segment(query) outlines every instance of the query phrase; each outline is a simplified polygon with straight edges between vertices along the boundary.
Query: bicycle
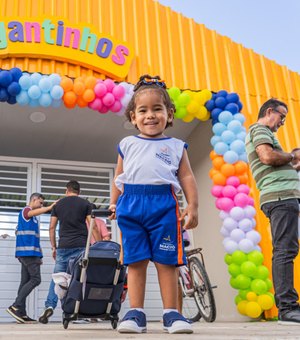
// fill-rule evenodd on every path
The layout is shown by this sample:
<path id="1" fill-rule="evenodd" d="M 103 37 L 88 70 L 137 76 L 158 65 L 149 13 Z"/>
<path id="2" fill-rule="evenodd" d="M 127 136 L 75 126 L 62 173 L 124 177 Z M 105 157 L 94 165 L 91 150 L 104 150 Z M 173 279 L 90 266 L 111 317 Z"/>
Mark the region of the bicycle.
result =
<path id="1" fill-rule="evenodd" d="M 212 289 L 217 287 L 211 285 L 210 281 L 205 268 L 203 255 L 202 252 L 202 248 L 198 248 L 186 251 L 187 265 L 179 267 L 179 292 L 181 295 L 181 306 L 179 306 L 184 317 L 185 317 L 191 322 L 199 321 L 201 317 L 207 322 L 214 322 L 216 318 L 216 308 L 215 301 Z"/>

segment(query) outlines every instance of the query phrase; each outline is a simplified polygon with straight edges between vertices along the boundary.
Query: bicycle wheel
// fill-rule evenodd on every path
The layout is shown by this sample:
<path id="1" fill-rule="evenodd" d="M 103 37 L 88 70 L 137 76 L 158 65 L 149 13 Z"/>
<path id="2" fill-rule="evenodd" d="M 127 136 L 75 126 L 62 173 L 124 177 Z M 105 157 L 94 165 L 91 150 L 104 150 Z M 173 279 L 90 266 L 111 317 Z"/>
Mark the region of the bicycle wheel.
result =
<path id="1" fill-rule="evenodd" d="M 190 273 L 194 287 L 194 297 L 198 307 L 199 307 L 199 311 L 201 315 L 206 322 L 211 322 L 215 321 L 216 317 L 216 308 L 215 301 L 211 285 L 206 271 L 204 267 L 198 258 L 192 255 L 189 262 L 189 267 Z"/>

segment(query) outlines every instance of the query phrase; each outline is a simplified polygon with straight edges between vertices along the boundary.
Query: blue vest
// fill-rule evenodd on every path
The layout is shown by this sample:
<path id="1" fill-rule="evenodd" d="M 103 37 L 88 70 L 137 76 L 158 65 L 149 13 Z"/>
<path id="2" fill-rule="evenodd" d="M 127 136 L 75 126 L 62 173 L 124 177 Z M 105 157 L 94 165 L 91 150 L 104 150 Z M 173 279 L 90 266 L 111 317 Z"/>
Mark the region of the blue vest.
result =
<path id="1" fill-rule="evenodd" d="M 24 218 L 24 209 L 19 213 L 18 222 L 16 237 L 16 250 L 15 257 L 24 257 L 28 256 L 43 257 L 40 246 L 40 238 L 39 227 L 38 222 L 36 217 L 34 216 L 28 219 L 28 220 Z"/>

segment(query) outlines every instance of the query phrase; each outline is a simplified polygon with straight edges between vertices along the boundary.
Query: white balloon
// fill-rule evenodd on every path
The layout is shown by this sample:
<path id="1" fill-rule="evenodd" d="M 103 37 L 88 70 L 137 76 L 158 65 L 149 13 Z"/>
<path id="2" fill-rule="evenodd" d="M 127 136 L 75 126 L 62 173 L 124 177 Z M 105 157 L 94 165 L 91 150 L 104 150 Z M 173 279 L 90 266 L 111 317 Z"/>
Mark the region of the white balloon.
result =
<path id="1" fill-rule="evenodd" d="M 225 251 L 230 254 L 231 254 L 236 250 L 238 249 L 238 245 L 235 241 L 229 240 L 227 240 L 226 244 L 224 244 Z"/>
<path id="2" fill-rule="evenodd" d="M 240 221 L 239 222 L 238 224 L 239 228 L 245 232 L 247 232 L 253 229 L 252 221 L 250 219 L 246 218 L 245 218 Z"/>
<path id="3" fill-rule="evenodd" d="M 230 238 L 234 241 L 238 243 L 243 239 L 244 239 L 246 235 L 245 234 L 241 229 L 237 228 L 235 229 L 233 229 L 230 234 Z"/>
<path id="4" fill-rule="evenodd" d="M 225 212 L 226 211 L 221 210 L 219 214 L 219 217 L 223 220 L 227 217 L 229 217 L 229 213 Z"/>
<path id="5" fill-rule="evenodd" d="M 226 228 L 222 227 L 221 226 L 220 232 L 222 236 L 227 237 L 230 235 L 228 230 Z"/>
<path id="6" fill-rule="evenodd" d="M 253 206 L 249 205 L 247 205 L 244 209 L 245 217 L 249 218 L 253 218 L 255 216 L 256 212 L 255 208 Z"/>
<path id="7" fill-rule="evenodd" d="M 235 206 L 237 207 L 233 207 L 230 211 L 230 215 L 234 220 L 239 221 L 243 219 L 245 217 L 244 210 L 243 208 L 239 207 Z"/>
<path id="8" fill-rule="evenodd" d="M 254 250 L 254 245 L 252 241 L 248 239 L 244 238 L 246 239 L 241 240 L 238 245 L 239 249 L 244 252 L 248 254 L 249 253 L 253 250 Z"/>
<path id="9" fill-rule="evenodd" d="M 257 245 L 261 240 L 261 236 L 256 230 L 252 230 L 246 233 L 246 238 L 250 240 L 255 244 L 253 245 Z"/>
<path id="10" fill-rule="evenodd" d="M 223 227 L 230 232 L 234 229 L 236 229 L 238 226 L 238 222 L 233 219 L 234 218 L 228 217 L 224 219 L 223 223 Z"/>

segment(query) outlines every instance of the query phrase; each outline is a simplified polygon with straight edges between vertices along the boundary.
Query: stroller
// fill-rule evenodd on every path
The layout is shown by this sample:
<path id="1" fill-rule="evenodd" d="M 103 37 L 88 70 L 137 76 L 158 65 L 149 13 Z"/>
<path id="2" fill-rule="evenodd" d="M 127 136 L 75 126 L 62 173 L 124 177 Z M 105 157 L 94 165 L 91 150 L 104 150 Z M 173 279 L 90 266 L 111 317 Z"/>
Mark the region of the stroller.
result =
<path id="1" fill-rule="evenodd" d="M 113 329 L 116 329 L 119 320 L 118 316 L 121 306 L 121 301 L 126 273 L 126 267 L 121 264 L 120 259 L 120 245 L 112 241 L 103 241 L 97 242 L 90 247 L 90 241 L 95 221 L 95 216 L 104 217 L 109 216 L 111 212 L 104 210 L 92 209 L 91 220 L 86 247 L 85 251 L 76 258 L 69 261 L 69 272 L 71 276 L 70 284 L 64 297 L 61 301 L 63 312 L 63 326 L 66 330 L 70 321 L 76 320 L 82 318 L 98 318 L 104 320 L 110 320 Z"/>

